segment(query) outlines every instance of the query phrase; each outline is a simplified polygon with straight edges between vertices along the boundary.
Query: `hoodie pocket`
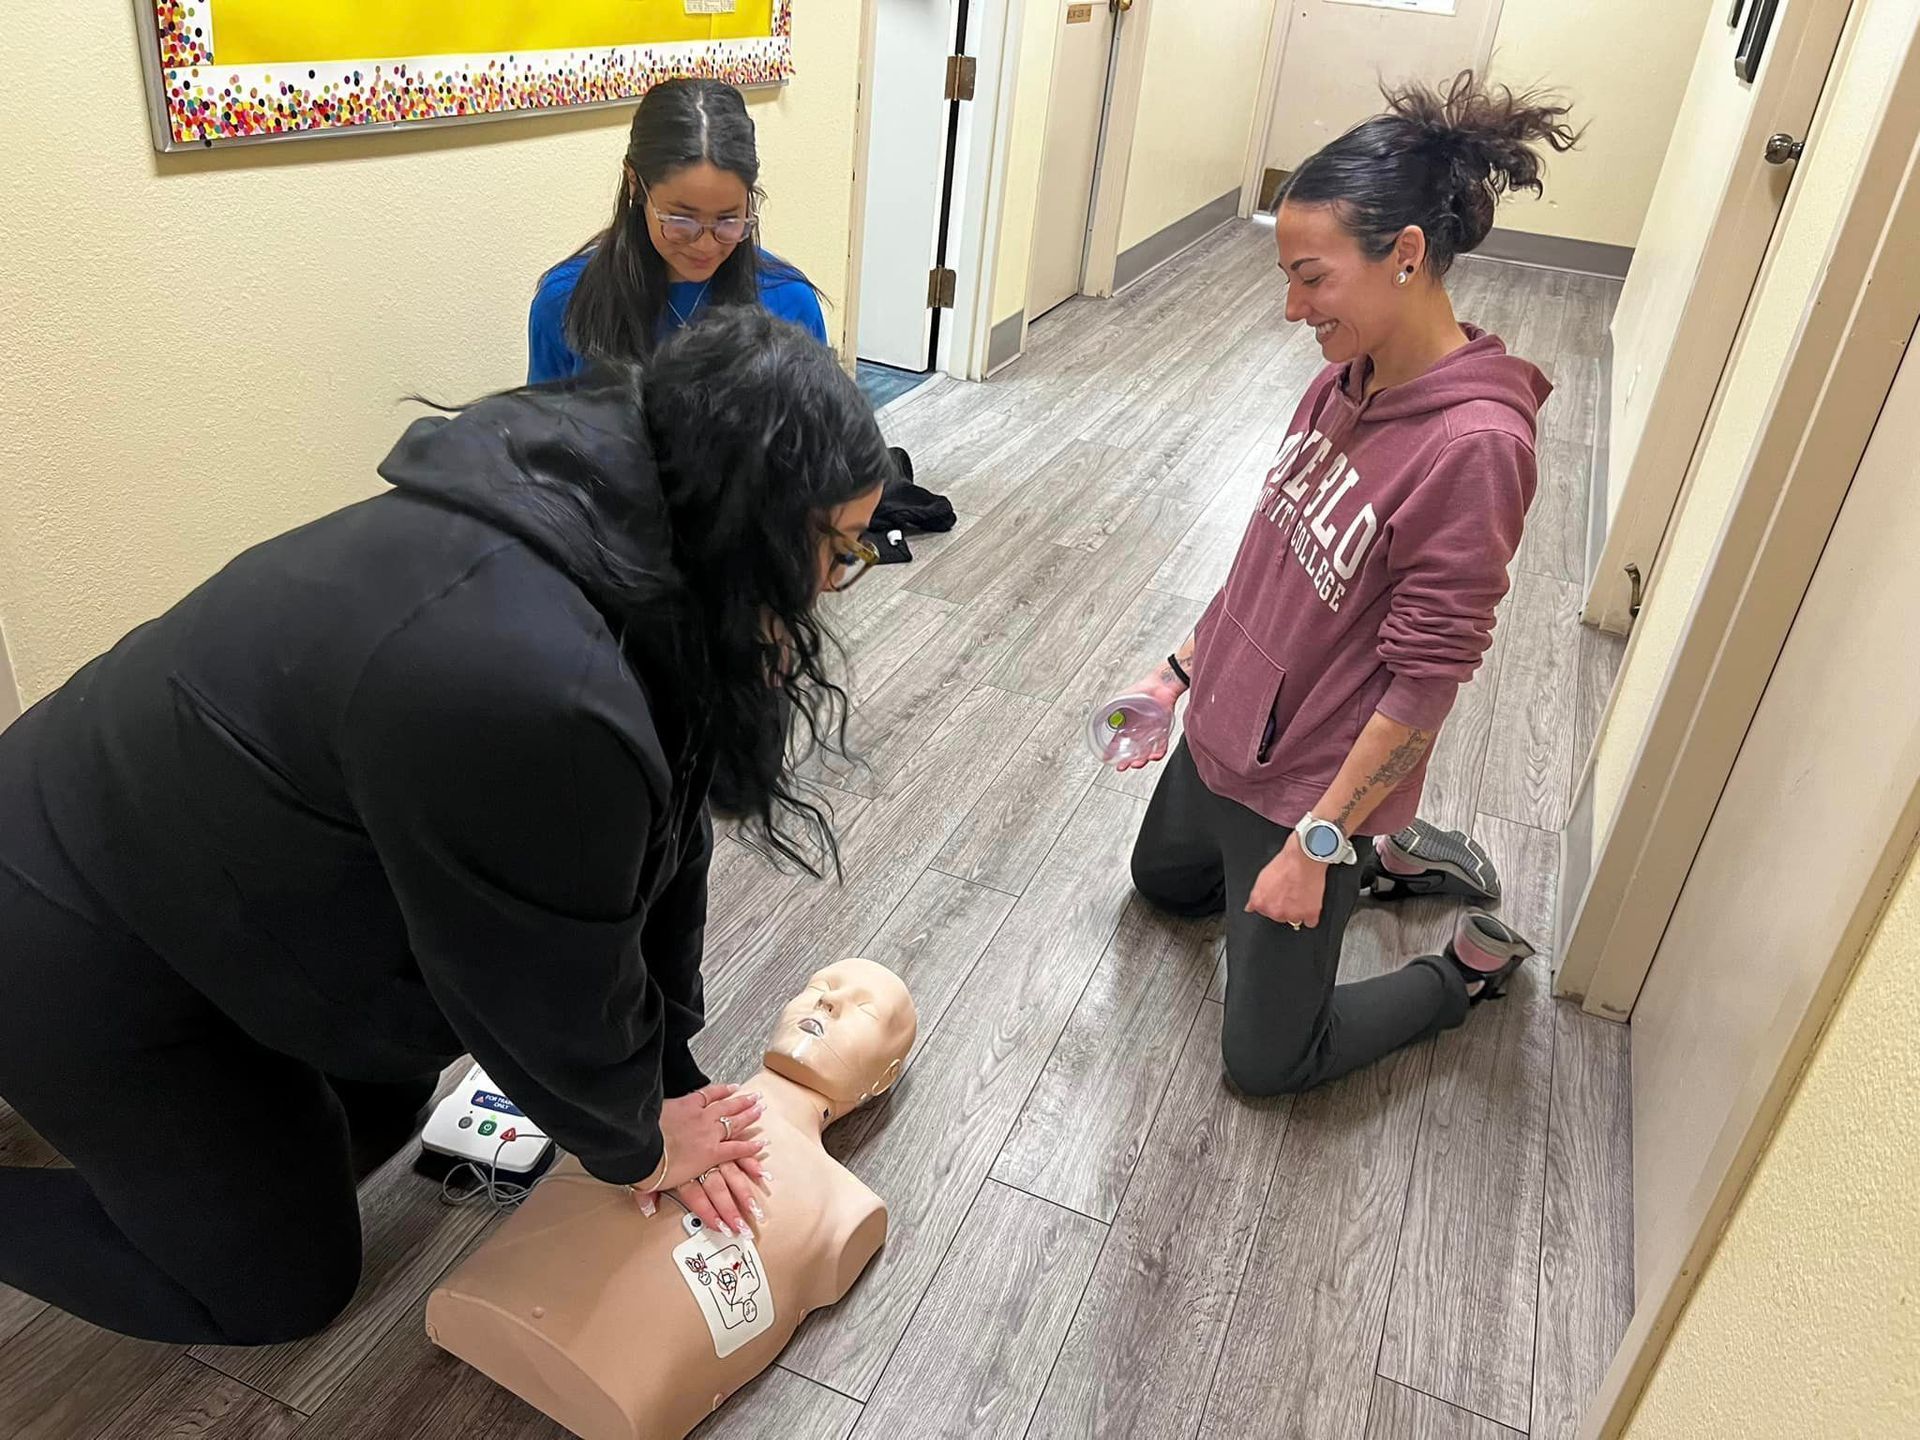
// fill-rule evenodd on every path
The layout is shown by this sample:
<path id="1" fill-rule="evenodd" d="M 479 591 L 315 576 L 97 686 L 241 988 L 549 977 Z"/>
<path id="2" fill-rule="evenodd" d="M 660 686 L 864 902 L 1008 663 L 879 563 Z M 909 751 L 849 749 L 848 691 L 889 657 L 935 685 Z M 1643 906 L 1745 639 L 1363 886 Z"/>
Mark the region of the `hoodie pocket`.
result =
<path id="1" fill-rule="evenodd" d="M 1285 678 L 1285 669 L 1270 659 L 1231 615 L 1221 615 L 1196 659 L 1194 700 L 1188 716 L 1187 731 L 1195 743 L 1215 759 L 1242 773 L 1255 774 L 1270 762 L 1277 731 L 1276 713 Z"/>

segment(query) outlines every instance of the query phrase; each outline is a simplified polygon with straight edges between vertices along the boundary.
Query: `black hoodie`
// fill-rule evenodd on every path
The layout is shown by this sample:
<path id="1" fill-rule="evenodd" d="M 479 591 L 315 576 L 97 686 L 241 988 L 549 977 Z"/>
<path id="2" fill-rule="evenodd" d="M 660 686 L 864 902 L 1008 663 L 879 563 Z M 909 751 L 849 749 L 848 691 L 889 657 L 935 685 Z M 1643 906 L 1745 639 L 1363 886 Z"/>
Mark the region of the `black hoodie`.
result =
<path id="1" fill-rule="evenodd" d="M 21 724 L 48 817 L 76 869 L 115 917 L 262 1044 L 347 1079 L 409 1079 L 470 1051 L 538 1125 L 604 1180 L 632 1183 L 656 1168 L 660 1102 L 706 1083 L 687 1050 L 703 1019 L 700 973 L 711 835 L 704 808 L 707 772 L 675 703 L 668 602 L 633 627 L 618 627 L 610 589 L 616 567 L 672 578 L 663 499 L 628 396 L 584 380 L 566 388 L 510 395 L 412 425 L 380 471 L 396 489 L 257 546 L 83 671 Z M 563 560 L 562 513 L 523 479 L 542 470 L 586 473 L 621 507 L 609 548 L 580 563 Z"/>

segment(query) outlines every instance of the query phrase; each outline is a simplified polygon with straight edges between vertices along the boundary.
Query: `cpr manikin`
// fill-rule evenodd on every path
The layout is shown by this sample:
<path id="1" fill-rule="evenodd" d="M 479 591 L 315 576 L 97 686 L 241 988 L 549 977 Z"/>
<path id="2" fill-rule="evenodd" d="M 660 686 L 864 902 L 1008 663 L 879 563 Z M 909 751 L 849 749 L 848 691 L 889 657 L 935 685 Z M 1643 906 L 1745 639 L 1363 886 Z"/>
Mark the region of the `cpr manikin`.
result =
<path id="1" fill-rule="evenodd" d="M 914 1005 L 901 979 L 880 964 L 848 958 L 817 972 L 780 1014 L 759 1071 L 744 1087 L 765 1096 L 766 1111 L 757 1129 L 770 1146 L 763 1160 L 772 1185 L 753 1241 L 702 1232 L 677 1203 L 663 1196 L 653 1216 L 642 1215 L 630 1190 L 596 1181 L 568 1156 L 496 1233 L 431 1293 L 427 1313 L 428 1337 L 587 1440 L 679 1440 L 774 1360 L 808 1313 L 842 1298 L 886 1238 L 887 1214 L 880 1199 L 824 1151 L 821 1134 L 828 1124 L 892 1087 L 917 1033 Z"/>

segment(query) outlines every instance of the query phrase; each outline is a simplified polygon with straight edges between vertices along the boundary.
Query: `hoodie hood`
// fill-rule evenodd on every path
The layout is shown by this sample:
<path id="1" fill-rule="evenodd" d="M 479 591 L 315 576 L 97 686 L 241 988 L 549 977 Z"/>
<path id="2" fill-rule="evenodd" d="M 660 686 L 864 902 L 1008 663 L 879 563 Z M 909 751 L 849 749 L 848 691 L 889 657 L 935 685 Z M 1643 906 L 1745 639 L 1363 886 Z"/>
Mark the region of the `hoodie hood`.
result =
<path id="1" fill-rule="evenodd" d="M 1366 378 L 1357 361 L 1342 366 L 1334 392 L 1370 423 L 1432 412 L 1468 401 L 1503 403 L 1527 420 L 1530 428 L 1554 387 L 1533 363 L 1509 354 L 1500 338 L 1469 325 L 1461 326 L 1470 343 L 1450 353 L 1413 380 L 1382 390 L 1368 401 L 1358 400 Z"/>
<path id="2" fill-rule="evenodd" d="M 516 390 L 488 398 L 450 416 L 422 417 L 409 426 L 377 472 L 397 489 L 452 507 L 528 544 L 570 576 L 599 606 L 622 612 L 631 606 L 635 584 L 649 578 L 665 589 L 677 588 L 667 507 L 645 422 L 631 388 L 620 378 L 601 371 L 558 385 Z"/>

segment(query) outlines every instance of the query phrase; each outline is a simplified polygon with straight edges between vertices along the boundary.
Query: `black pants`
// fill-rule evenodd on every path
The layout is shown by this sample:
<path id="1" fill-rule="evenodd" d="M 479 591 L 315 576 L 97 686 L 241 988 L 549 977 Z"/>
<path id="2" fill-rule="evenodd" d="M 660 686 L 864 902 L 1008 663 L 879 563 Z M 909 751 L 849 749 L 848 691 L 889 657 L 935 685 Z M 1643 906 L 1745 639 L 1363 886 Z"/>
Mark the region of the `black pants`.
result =
<path id="1" fill-rule="evenodd" d="M 1251 1096 L 1295 1093 L 1335 1079 L 1464 1019 L 1469 1005 L 1465 986 L 1451 963 L 1440 957 L 1420 957 L 1399 971 L 1352 984 L 1335 984 L 1345 928 L 1358 900 L 1371 842 L 1356 838 L 1357 863 L 1330 868 L 1320 924 L 1298 931 L 1245 910 L 1255 879 L 1286 843 L 1291 831 L 1206 788 L 1183 741 L 1167 762 L 1135 846 L 1132 863 L 1135 888 L 1160 909 L 1187 916 L 1225 915 L 1228 977 L 1222 1049 L 1225 1071 L 1238 1088 Z"/>
<path id="2" fill-rule="evenodd" d="M 0 1167 L 0 1281 L 104 1327 L 146 1339 L 175 1343 L 262 1344 L 291 1340 L 321 1330 L 347 1305 L 359 1280 L 362 1249 L 355 1172 L 404 1143 L 436 1077 L 394 1085 L 332 1082 L 317 1069 L 259 1046 L 143 946 L 45 878 L 61 870 L 56 847 L 43 840 L 41 863 L 28 868 L 17 829 L 0 856 L 0 1095 L 73 1165 L 72 1170 Z"/>

